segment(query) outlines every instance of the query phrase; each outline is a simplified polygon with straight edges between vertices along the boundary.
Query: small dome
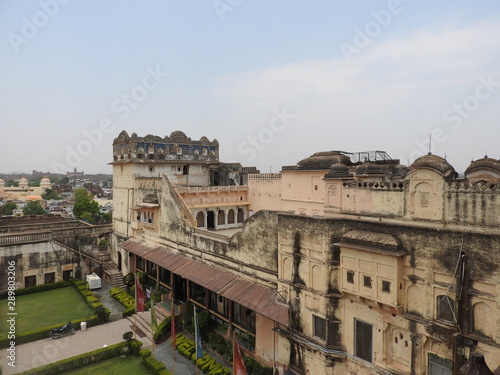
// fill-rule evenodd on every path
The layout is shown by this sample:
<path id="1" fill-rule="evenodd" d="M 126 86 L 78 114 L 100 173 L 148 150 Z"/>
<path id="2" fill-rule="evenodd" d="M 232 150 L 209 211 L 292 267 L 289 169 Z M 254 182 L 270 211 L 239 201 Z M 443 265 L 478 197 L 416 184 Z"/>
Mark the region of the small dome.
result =
<path id="1" fill-rule="evenodd" d="M 386 169 L 386 166 L 377 164 L 372 162 L 364 162 L 356 167 L 356 175 L 377 175 L 384 174 Z"/>
<path id="2" fill-rule="evenodd" d="M 401 177 L 405 176 L 406 172 L 408 168 L 406 165 L 400 164 L 398 164 L 393 166 L 393 175 L 396 177 Z"/>
<path id="3" fill-rule="evenodd" d="M 471 162 L 470 166 L 465 170 L 465 175 L 475 172 L 492 172 L 496 174 L 500 174 L 500 161 L 486 156 L 484 158 Z"/>
<path id="4" fill-rule="evenodd" d="M 28 180 L 27 179 L 23 177 L 24 178 L 22 178 L 19 180 L 20 184 L 22 182 L 26 182 L 27 184 Z"/>
<path id="5" fill-rule="evenodd" d="M 458 175 L 452 166 L 443 158 L 436 155 L 431 154 L 427 154 L 418 158 L 410 165 L 409 170 L 410 171 L 417 169 L 429 169 L 434 171 L 441 175 L 441 176 L 446 177 L 451 175 L 455 177 Z"/>
<path id="6" fill-rule="evenodd" d="M 297 163 L 297 167 L 300 169 L 328 170 L 329 170 L 332 165 L 339 163 L 346 165 L 352 165 L 351 161 L 349 157 L 340 151 L 329 151 L 327 152 L 319 152 L 314 154 L 309 157 L 302 160 Z"/>
<path id="7" fill-rule="evenodd" d="M 0 178 L 0 183 L 4 183 L 4 180 Z"/>
<path id="8" fill-rule="evenodd" d="M 209 140 L 206 136 L 202 136 L 200 139 L 200 142 L 209 142 Z"/>
<path id="9" fill-rule="evenodd" d="M 180 143 L 186 143 L 188 142 L 188 138 L 184 132 L 180 131 L 175 131 L 170 134 L 169 138 L 171 142 Z"/>
<path id="10" fill-rule="evenodd" d="M 349 173 L 349 168 L 344 164 L 340 163 L 336 163 L 331 166 L 328 173 L 324 176 L 327 178 L 343 178 L 352 177 L 352 173 Z"/>
<path id="11" fill-rule="evenodd" d="M 45 177 L 46 178 L 42 178 L 41 181 L 42 182 L 46 183 L 50 183 L 50 179 Z"/>

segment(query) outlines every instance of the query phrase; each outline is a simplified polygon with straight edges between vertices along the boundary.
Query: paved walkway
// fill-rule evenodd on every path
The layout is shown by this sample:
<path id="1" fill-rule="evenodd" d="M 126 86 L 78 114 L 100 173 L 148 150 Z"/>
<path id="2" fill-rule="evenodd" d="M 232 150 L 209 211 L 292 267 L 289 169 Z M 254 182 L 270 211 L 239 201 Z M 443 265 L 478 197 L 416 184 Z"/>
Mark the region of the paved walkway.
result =
<path id="1" fill-rule="evenodd" d="M 4 375 L 14 374 L 84 353 L 101 348 L 105 345 L 110 345 L 123 341 L 122 334 L 131 330 L 129 321 L 125 319 L 120 320 L 89 328 L 83 332 L 78 330 L 75 335 L 66 336 L 58 339 L 48 338 L 16 346 L 16 368 L 7 365 L 7 350 L 2 349 L 2 355 L 0 361 Z M 151 345 L 151 342 L 144 342 L 145 347 Z"/>

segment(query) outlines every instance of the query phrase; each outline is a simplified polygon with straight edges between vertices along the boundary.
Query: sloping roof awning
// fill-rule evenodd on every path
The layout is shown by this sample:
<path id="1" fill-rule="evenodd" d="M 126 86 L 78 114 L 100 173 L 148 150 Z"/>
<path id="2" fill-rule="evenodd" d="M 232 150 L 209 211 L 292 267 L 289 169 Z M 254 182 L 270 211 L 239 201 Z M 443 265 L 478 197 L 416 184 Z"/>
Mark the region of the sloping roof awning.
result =
<path id="1" fill-rule="evenodd" d="M 141 242 L 137 242 L 133 240 L 128 240 L 119 245 L 124 249 L 158 265 L 184 278 L 194 282 L 218 294 L 252 310 L 270 319 L 287 326 L 289 321 L 288 314 L 288 307 L 285 303 L 279 302 L 280 297 L 276 290 L 243 278 L 235 274 L 184 256 L 170 252 L 167 248 L 161 246 L 153 247 L 147 245 Z"/>

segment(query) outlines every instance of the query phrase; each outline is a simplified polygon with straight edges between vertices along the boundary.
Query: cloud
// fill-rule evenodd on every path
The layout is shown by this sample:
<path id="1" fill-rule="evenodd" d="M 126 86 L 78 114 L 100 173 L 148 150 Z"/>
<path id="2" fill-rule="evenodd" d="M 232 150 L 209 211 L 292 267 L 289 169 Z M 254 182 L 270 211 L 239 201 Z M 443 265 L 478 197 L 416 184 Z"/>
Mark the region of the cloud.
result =
<path id="1" fill-rule="evenodd" d="M 263 163 L 267 168 L 270 159 L 282 163 L 274 166 L 276 170 L 282 165 L 294 164 L 305 154 L 323 150 L 352 148 L 350 150 L 385 148 L 394 155 L 408 155 L 415 147 L 415 143 L 427 137 L 435 127 L 443 127 L 449 136 L 460 137 L 468 132 L 453 132 L 443 121 L 443 112 L 456 102 L 460 102 L 474 90 L 479 76 L 487 76 L 491 74 L 500 82 L 499 51 L 494 37 L 500 34 L 500 24 L 491 20 L 484 20 L 474 24 L 462 27 L 444 25 L 438 29 L 420 29 L 388 39 L 375 40 L 370 47 L 350 63 L 342 57 L 326 60 L 308 60 L 259 71 L 218 77 L 214 92 L 227 100 L 229 110 L 245 112 L 251 115 L 241 123 L 253 128 L 254 133 L 261 127 L 267 126 L 264 121 L 259 124 L 252 123 L 251 111 L 270 112 L 273 108 L 285 106 L 297 116 L 292 126 L 274 139 L 274 143 L 261 152 L 255 159 L 256 164 Z M 453 137 L 448 137 L 448 144 L 435 151 L 445 151 L 465 169 L 466 161 L 457 157 L 461 150 L 453 148 Z M 295 147 L 301 154 L 291 155 L 278 150 L 282 147 Z M 235 148 L 228 153 L 229 159 L 242 160 Z M 477 112 L 476 118 L 493 118 L 494 114 Z M 239 144 L 240 139 L 234 138 L 223 144 Z M 492 106 L 483 105 L 482 111 L 492 111 Z M 473 125 L 478 129 L 489 124 L 479 123 Z M 245 140 L 247 136 L 244 131 L 238 136 Z M 305 143 L 305 133 L 310 141 Z"/>

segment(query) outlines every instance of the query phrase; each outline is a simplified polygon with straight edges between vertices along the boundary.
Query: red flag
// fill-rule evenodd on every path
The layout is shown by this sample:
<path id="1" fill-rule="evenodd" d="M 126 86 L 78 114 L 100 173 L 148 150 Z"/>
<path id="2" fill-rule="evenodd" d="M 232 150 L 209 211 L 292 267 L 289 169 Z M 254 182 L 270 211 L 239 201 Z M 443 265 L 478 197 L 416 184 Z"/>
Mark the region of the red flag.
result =
<path id="1" fill-rule="evenodd" d="M 237 339 L 235 334 L 233 332 L 233 371 L 234 375 L 247 375 L 247 371 L 244 362 L 240 353 L 240 350 Z"/>
<path id="2" fill-rule="evenodd" d="M 171 320 L 171 327 L 172 343 L 172 347 L 174 348 L 176 347 L 176 343 L 175 320 L 175 311 L 174 302 L 172 298 Z"/>
<path id="3" fill-rule="evenodd" d="M 145 310 L 145 304 L 144 293 L 137 276 L 137 273 L 135 276 L 135 285 L 136 305 L 136 312 L 144 312 Z"/>

